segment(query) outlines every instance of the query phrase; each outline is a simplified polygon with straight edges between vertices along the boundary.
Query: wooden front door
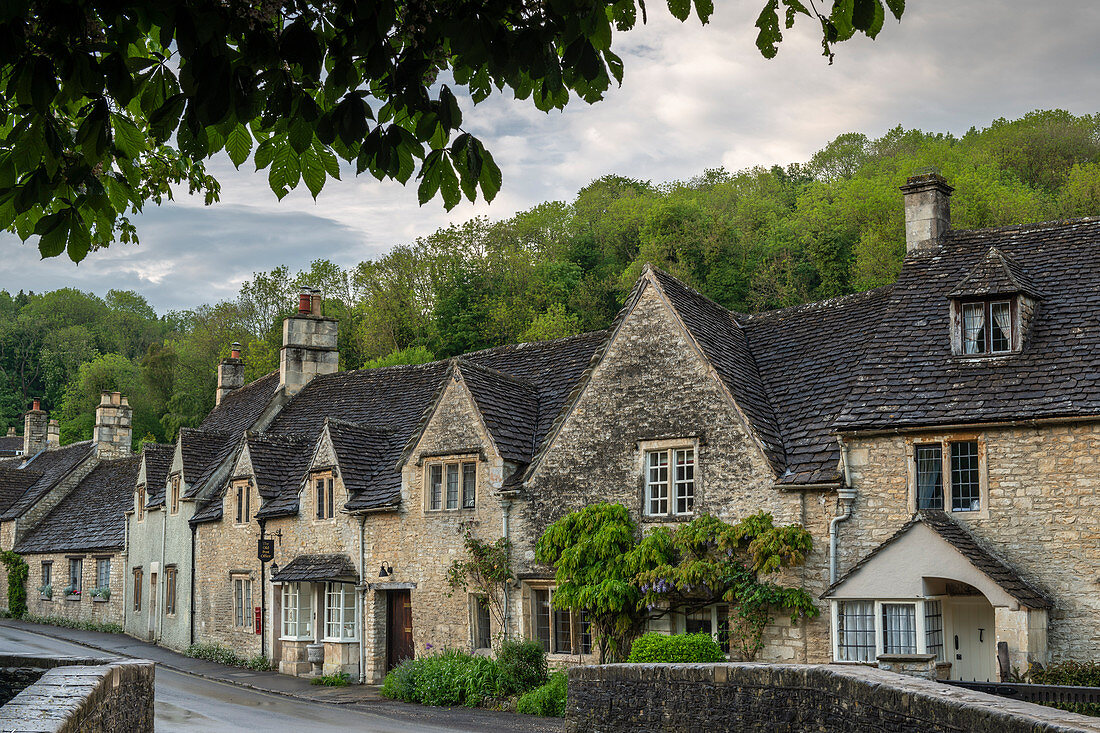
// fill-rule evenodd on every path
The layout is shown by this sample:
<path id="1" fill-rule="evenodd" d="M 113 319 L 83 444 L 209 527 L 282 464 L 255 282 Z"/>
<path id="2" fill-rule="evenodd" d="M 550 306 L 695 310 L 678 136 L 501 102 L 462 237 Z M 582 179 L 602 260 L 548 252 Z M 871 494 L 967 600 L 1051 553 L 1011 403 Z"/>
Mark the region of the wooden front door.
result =
<path id="1" fill-rule="evenodd" d="M 951 621 L 953 634 L 949 640 L 948 661 L 952 662 L 950 679 L 970 681 L 994 682 L 998 680 L 996 669 L 996 627 L 994 610 L 984 597 L 963 599 L 953 599 L 950 605 Z"/>
<path id="2" fill-rule="evenodd" d="M 414 650 L 412 634 L 411 597 L 410 590 L 388 590 L 387 661 L 387 670 L 391 669 L 403 661 L 414 657 Z"/>

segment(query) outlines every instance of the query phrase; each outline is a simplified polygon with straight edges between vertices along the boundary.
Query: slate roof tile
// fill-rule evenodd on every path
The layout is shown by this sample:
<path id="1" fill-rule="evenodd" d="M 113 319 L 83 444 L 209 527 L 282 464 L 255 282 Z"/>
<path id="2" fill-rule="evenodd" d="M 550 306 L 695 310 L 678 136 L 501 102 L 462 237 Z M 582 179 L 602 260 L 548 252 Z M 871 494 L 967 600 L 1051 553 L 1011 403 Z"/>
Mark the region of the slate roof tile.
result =
<path id="1" fill-rule="evenodd" d="M 123 548 L 126 519 L 123 514 L 131 505 L 140 462 L 140 455 L 126 458 L 102 461 L 49 513 L 19 541 L 15 549 L 18 553 L 79 552 L 99 550 L 118 550 Z"/>
<path id="2" fill-rule="evenodd" d="M 347 580 L 356 581 L 359 575 L 354 565 L 348 556 L 344 554 L 314 554 L 310 555 L 300 555 L 296 557 L 272 575 L 272 582 L 314 582 Z"/>
<path id="3" fill-rule="evenodd" d="M 164 504 L 167 477 L 174 457 L 175 448 L 174 444 L 144 444 L 141 454 L 145 462 L 146 468 L 146 494 L 148 507 L 160 506 Z"/>
<path id="4" fill-rule="evenodd" d="M 274 395 L 279 385 L 279 372 L 275 371 L 231 392 L 224 397 L 221 403 L 208 413 L 199 426 L 202 430 L 242 435 L 244 431 L 252 427 Z"/>
<path id="5" fill-rule="evenodd" d="M 0 436 L 0 457 L 10 457 L 15 456 L 21 453 L 24 447 L 24 440 L 23 436 Z"/>
<path id="6" fill-rule="evenodd" d="M 238 444 L 239 436 L 228 433 L 181 427 L 178 439 L 181 443 L 183 466 L 183 477 L 187 484 L 185 496 L 191 498 L 201 493 L 204 483 L 224 460 L 228 458 Z"/>
<path id="7" fill-rule="evenodd" d="M 19 461 L 15 466 L 0 468 L 0 513 L 6 512 L 13 505 L 36 483 L 42 478 L 43 473 L 29 468 L 18 470 Z"/>
<path id="8" fill-rule="evenodd" d="M 1036 609 L 1052 608 L 1053 604 L 1048 596 L 1025 580 L 1010 564 L 1000 558 L 970 531 L 941 510 L 920 510 L 892 536 L 866 555 L 835 582 L 820 597 L 827 598 L 849 578 L 870 563 L 881 552 L 904 535 L 918 523 L 922 523 L 932 529 L 957 550 L 972 564 L 1025 606 Z"/>
<path id="9" fill-rule="evenodd" d="M 539 395 L 535 385 L 527 381 L 464 359 L 458 359 L 459 371 L 471 394 L 493 440 L 504 459 L 513 462 L 530 462 L 535 450 L 536 432 L 539 420 Z"/>
<path id="10" fill-rule="evenodd" d="M 0 515 L 0 519 L 7 520 L 18 518 L 27 511 L 59 482 L 81 463 L 94 455 L 95 449 L 91 441 L 83 441 L 52 450 L 43 451 L 28 458 L 20 464 L 21 468 L 12 468 L 2 469 L 20 471 L 29 469 L 40 474 L 40 478 L 27 488 L 21 497 L 16 500 Z"/>

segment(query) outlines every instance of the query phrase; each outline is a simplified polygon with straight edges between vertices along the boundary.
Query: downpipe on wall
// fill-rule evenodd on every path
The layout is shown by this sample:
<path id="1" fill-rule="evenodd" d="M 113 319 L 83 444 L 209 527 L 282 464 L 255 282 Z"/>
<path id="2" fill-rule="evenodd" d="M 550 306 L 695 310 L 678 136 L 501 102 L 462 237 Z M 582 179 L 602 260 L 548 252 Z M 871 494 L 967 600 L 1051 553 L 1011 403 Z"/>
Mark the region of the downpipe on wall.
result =
<path id="1" fill-rule="evenodd" d="M 838 530 L 839 524 L 849 519 L 852 512 L 852 508 L 857 492 L 852 486 L 848 457 L 848 447 L 844 439 L 839 439 L 841 450 L 841 458 L 844 483 L 838 491 L 838 498 L 841 504 L 841 513 L 832 518 L 829 525 L 829 580 L 830 586 L 837 581 L 837 573 Z"/>
<path id="2" fill-rule="evenodd" d="M 365 569 L 365 550 L 364 543 L 366 514 L 359 514 L 359 568 L 360 578 L 359 599 L 359 616 L 361 626 L 359 636 L 359 684 L 365 684 L 366 678 L 365 670 L 366 654 L 366 593 L 367 587 Z"/>
<path id="3" fill-rule="evenodd" d="M 504 617 L 503 621 L 504 633 L 505 639 L 509 638 L 510 624 L 512 615 L 510 603 L 509 582 L 503 585 L 503 599 Z M 512 503 L 512 499 L 505 499 L 501 501 L 502 513 L 502 534 L 505 541 L 510 543 L 510 526 L 509 519 Z"/>

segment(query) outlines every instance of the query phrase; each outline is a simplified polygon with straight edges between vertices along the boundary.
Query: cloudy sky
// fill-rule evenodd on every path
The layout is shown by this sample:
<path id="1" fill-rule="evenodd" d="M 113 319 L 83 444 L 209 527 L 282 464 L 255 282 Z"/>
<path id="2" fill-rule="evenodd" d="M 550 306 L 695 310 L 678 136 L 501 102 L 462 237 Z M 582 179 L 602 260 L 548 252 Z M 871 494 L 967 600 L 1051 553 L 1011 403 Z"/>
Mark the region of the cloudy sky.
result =
<path id="1" fill-rule="evenodd" d="M 111 288 L 138 290 L 160 311 L 233 297 L 250 273 L 285 264 L 297 270 L 320 256 L 349 266 L 449 224 L 481 213 L 499 219 L 548 199 L 569 199 L 591 179 L 610 173 L 657 181 L 688 177 L 719 164 L 729 169 L 804 161 L 838 134 L 856 130 L 875 137 L 896 125 L 959 134 L 1000 117 L 1016 118 L 1035 108 L 1065 108 L 1079 115 L 1100 112 L 1100 44 L 1100 3 L 1078 0 L 1072 2 L 909 0 L 902 24 L 889 20 L 876 42 L 859 39 L 839 45 L 834 65 L 826 64 L 809 21 L 787 35 L 776 60 L 764 60 L 755 49 L 753 22 L 764 0 L 720 1 L 710 25 L 675 22 L 658 1 L 650 2 L 649 25 L 615 37 L 615 47 L 626 63 L 625 83 L 596 106 L 575 102 L 564 113 L 541 114 L 529 104 L 498 94 L 477 107 L 464 103 L 465 126 L 485 141 L 504 173 L 504 188 L 491 205 L 465 203 L 448 213 L 438 201 L 419 207 L 414 184 L 380 183 L 368 176 L 329 182 L 315 203 L 303 186 L 279 203 L 267 187 L 266 172 L 253 173 L 249 162 L 238 173 L 225 158 L 208 164 L 222 184 L 222 202 L 208 208 L 184 195 L 173 204 L 151 208 L 137 220 L 141 245 L 116 245 L 76 266 L 63 257 L 40 262 L 35 242 L 24 245 L 13 235 L 0 233 L 0 290 L 46 290 L 69 285 L 102 294 Z"/>

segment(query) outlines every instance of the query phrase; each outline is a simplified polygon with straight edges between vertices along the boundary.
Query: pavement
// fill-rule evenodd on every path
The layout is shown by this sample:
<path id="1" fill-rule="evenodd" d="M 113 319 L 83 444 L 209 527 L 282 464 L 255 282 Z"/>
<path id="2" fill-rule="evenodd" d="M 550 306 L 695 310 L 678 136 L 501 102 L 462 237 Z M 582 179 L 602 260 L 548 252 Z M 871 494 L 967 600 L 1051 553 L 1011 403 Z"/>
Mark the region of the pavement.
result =
<path id="1" fill-rule="evenodd" d="M 97 650 L 108 655 L 147 659 L 167 670 L 268 695 L 276 695 L 305 702 L 339 706 L 347 712 L 367 713 L 391 724 L 380 727 L 368 725 L 363 728 L 383 730 L 440 730 L 557 733 L 564 729 L 563 721 L 474 708 L 436 708 L 392 701 L 381 697 L 378 687 L 363 685 L 332 687 L 313 685 L 307 679 L 271 672 L 252 671 L 192 658 L 164 648 L 123 635 L 63 628 L 9 619 L 0 619 L 0 632 L 33 634 Z M 230 694 L 223 696 L 227 705 L 254 707 L 260 704 L 250 697 Z M 162 724 L 161 675 L 158 675 L 158 730 L 168 728 Z M 172 679 L 173 688 L 186 687 L 184 680 Z M 201 724 L 203 730 L 211 730 L 207 724 Z M 0 650 L 6 645 L 0 637 Z"/>

